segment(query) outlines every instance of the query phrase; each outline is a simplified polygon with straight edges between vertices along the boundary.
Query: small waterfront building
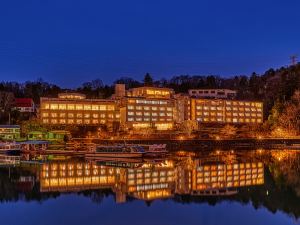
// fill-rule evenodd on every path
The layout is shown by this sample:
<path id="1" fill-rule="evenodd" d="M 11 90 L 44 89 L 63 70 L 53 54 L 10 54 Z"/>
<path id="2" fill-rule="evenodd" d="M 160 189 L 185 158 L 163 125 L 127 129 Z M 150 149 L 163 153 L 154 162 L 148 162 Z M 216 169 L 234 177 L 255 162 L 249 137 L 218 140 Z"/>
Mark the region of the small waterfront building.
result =
<path id="1" fill-rule="evenodd" d="M 58 98 L 46 98 L 42 97 L 41 100 L 40 115 L 42 123 L 46 124 L 75 125 L 95 126 L 104 125 L 111 125 L 115 122 L 119 122 L 119 110 L 118 106 L 114 100 L 106 99 L 86 99 L 85 95 L 77 93 L 62 93 L 58 95 Z"/>
<path id="2" fill-rule="evenodd" d="M 32 131 L 28 133 L 27 136 L 27 140 L 46 140 L 47 133 L 42 131 Z"/>
<path id="3" fill-rule="evenodd" d="M 31 113 L 35 112 L 35 105 L 32 99 L 30 98 L 15 98 L 15 109 L 21 112 L 21 113 L 25 113 L 27 112 Z"/>
<path id="4" fill-rule="evenodd" d="M 228 89 L 190 89 L 188 92 L 190 97 L 197 98 L 215 98 L 228 99 L 232 99 L 236 97 L 237 91 Z"/>
<path id="5" fill-rule="evenodd" d="M 0 125 L 0 139 L 5 140 L 15 140 L 20 138 L 20 126 L 18 125 Z"/>
<path id="6" fill-rule="evenodd" d="M 61 130 L 53 130 L 55 131 L 51 131 L 47 132 L 46 139 L 50 141 L 63 141 L 67 135 L 68 138 L 69 137 L 71 137 L 71 135 L 69 131 Z"/>
<path id="7" fill-rule="evenodd" d="M 69 131 L 61 130 L 56 130 L 47 132 L 39 131 L 32 131 L 28 133 L 27 138 L 29 140 L 40 140 L 57 141 L 63 141 L 66 136 L 69 137 L 71 137 L 71 135 Z"/>

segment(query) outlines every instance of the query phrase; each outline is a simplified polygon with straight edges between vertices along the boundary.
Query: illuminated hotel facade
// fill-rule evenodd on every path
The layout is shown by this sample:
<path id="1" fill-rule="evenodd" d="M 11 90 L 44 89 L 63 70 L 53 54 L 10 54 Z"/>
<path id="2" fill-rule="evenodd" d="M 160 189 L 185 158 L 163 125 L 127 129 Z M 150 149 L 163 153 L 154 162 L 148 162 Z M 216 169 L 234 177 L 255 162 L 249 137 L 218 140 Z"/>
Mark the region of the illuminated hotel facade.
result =
<path id="1" fill-rule="evenodd" d="M 115 93 L 110 99 L 86 99 L 85 95 L 74 93 L 67 93 L 59 94 L 58 98 L 41 98 L 40 116 L 41 120 L 44 124 L 79 125 L 86 125 L 93 126 L 106 125 L 111 126 L 114 122 L 130 129 L 136 129 L 153 128 L 157 130 L 172 130 L 176 125 L 188 120 L 198 121 L 198 123 L 224 123 L 240 124 L 247 123 L 258 124 L 263 122 L 263 105 L 261 102 L 243 101 L 224 99 L 214 99 L 196 98 L 183 94 L 175 94 L 173 89 L 153 87 L 142 87 L 125 90 L 125 85 L 121 84 L 116 84 Z"/>
<path id="2" fill-rule="evenodd" d="M 80 94 L 76 93 L 62 93 L 64 94 L 59 94 L 58 98 L 41 98 L 40 105 L 40 116 L 42 123 L 49 124 L 54 124 L 82 125 L 88 125 L 95 126 L 103 124 L 111 124 L 114 122 L 119 122 L 119 118 L 120 116 L 118 106 L 114 100 L 100 99 L 86 99 L 85 95 Z"/>
<path id="3" fill-rule="evenodd" d="M 208 123 L 236 123 L 234 124 L 243 123 L 252 123 L 254 124 L 263 122 L 263 104 L 260 102 L 240 101 L 234 100 L 228 100 L 218 99 L 214 100 L 210 99 L 206 99 L 190 98 L 190 115 L 191 120 L 195 120 L 199 122 Z"/>
<path id="4" fill-rule="evenodd" d="M 142 87 L 138 88 L 134 88 L 127 91 L 127 95 L 122 101 L 120 108 L 121 124 L 126 124 L 127 127 L 132 128 L 139 129 L 144 128 L 148 128 L 152 127 L 158 130 L 169 130 L 173 129 L 174 123 L 174 118 L 175 102 L 172 98 L 173 94 L 174 94 L 172 89 L 163 88 L 147 87 Z"/>

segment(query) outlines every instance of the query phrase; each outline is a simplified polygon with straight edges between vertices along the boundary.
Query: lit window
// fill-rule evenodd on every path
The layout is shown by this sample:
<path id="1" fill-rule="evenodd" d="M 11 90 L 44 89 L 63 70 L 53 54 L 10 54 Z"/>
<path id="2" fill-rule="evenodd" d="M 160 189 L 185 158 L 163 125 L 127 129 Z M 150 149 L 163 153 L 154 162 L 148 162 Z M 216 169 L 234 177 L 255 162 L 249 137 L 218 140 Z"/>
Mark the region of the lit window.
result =
<path id="1" fill-rule="evenodd" d="M 84 110 L 91 110 L 91 105 L 84 105 Z"/>
<path id="2" fill-rule="evenodd" d="M 57 110 L 58 108 L 58 104 L 50 104 L 50 109 Z"/>
<path id="3" fill-rule="evenodd" d="M 74 104 L 68 104 L 67 107 L 68 110 L 74 110 L 75 108 Z"/>
<path id="4" fill-rule="evenodd" d="M 41 108 L 48 109 L 49 109 L 49 104 L 43 104 L 43 107 Z"/>
<path id="5" fill-rule="evenodd" d="M 130 111 L 129 110 L 127 114 L 131 116 L 134 115 L 134 112 Z"/>
<path id="6" fill-rule="evenodd" d="M 76 110 L 83 110 L 83 105 L 79 104 L 76 104 Z M 74 109 L 74 106 L 72 105 L 68 105 L 68 109 Z"/>
<path id="7" fill-rule="evenodd" d="M 74 114 L 72 113 L 68 113 L 68 117 L 71 118 L 75 117 L 74 116 Z"/>
<path id="8" fill-rule="evenodd" d="M 98 114 L 93 114 L 93 118 L 98 118 Z"/>
<path id="9" fill-rule="evenodd" d="M 99 106 L 97 105 L 92 105 L 92 110 L 99 110 Z"/>
<path id="10" fill-rule="evenodd" d="M 57 120 L 56 119 L 52 119 L 51 122 L 51 123 L 56 124 L 57 122 Z"/>
<path id="11" fill-rule="evenodd" d="M 61 110 L 65 110 L 66 108 L 66 104 L 59 104 L 59 109 Z"/>
<path id="12" fill-rule="evenodd" d="M 77 118 L 82 118 L 82 114 L 80 113 L 81 114 L 77 114 Z"/>
<path id="13" fill-rule="evenodd" d="M 62 124 L 65 124 L 66 122 L 66 120 L 65 119 L 61 119 L 58 121 Z"/>
<path id="14" fill-rule="evenodd" d="M 44 117 L 48 117 L 49 114 L 47 113 L 42 113 L 43 118 Z"/>
<path id="15" fill-rule="evenodd" d="M 90 114 L 84 114 L 84 118 L 90 118 Z"/>
<path id="16" fill-rule="evenodd" d="M 67 115 L 64 113 L 60 113 L 59 116 L 61 117 L 65 117 Z"/>
<path id="17" fill-rule="evenodd" d="M 106 105 L 100 105 L 99 108 L 100 111 L 105 111 L 107 109 Z"/>
<path id="18" fill-rule="evenodd" d="M 114 105 L 108 105 L 107 108 L 107 110 L 113 111 L 115 109 Z"/>

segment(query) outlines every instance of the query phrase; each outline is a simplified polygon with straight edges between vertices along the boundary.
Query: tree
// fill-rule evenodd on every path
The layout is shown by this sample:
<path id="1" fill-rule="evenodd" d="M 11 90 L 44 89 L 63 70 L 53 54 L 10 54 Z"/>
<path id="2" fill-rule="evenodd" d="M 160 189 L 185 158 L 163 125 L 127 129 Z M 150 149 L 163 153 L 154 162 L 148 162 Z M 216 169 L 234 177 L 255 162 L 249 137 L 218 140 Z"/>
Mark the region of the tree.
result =
<path id="1" fill-rule="evenodd" d="M 230 138 L 234 137 L 236 135 L 237 129 L 236 127 L 228 124 L 226 124 L 220 131 L 220 135 L 223 137 Z"/>
<path id="2" fill-rule="evenodd" d="M 197 129 L 198 125 L 197 121 L 193 120 L 185 120 L 185 121 L 181 123 L 180 128 L 180 130 L 184 132 L 188 137 L 190 137 L 193 131 Z"/>
<path id="3" fill-rule="evenodd" d="M 299 133 L 300 131 L 300 92 L 298 89 L 294 94 L 289 102 L 285 104 L 285 105 L 284 109 L 282 113 L 279 117 L 279 126 L 280 126 L 289 131 Z"/>
<path id="4" fill-rule="evenodd" d="M 143 81 L 145 86 L 153 86 L 153 79 L 149 73 L 146 73 L 146 74 Z"/>

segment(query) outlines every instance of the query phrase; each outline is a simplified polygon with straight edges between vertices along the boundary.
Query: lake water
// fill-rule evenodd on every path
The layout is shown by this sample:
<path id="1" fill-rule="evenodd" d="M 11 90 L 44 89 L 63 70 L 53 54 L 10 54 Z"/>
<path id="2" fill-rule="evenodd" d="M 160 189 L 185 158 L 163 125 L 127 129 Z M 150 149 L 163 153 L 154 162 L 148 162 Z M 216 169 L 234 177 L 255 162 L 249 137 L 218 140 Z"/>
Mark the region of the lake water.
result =
<path id="1" fill-rule="evenodd" d="M 152 159 L 145 162 L 136 161 L 132 162 L 93 161 L 89 162 L 77 158 L 67 159 L 60 158 L 45 162 L 38 160 L 32 160 L 15 167 L 4 166 L 0 167 L 0 210 L 1 224 L 6 225 L 27 224 L 54 225 L 94 225 L 98 224 L 109 225 L 117 224 L 144 225 L 177 225 L 248 224 L 298 224 L 300 212 L 300 154 L 290 151 L 218 151 L 197 153 L 189 152 L 178 152 L 166 159 Z"/>

